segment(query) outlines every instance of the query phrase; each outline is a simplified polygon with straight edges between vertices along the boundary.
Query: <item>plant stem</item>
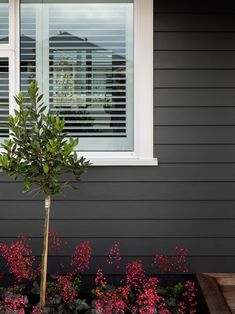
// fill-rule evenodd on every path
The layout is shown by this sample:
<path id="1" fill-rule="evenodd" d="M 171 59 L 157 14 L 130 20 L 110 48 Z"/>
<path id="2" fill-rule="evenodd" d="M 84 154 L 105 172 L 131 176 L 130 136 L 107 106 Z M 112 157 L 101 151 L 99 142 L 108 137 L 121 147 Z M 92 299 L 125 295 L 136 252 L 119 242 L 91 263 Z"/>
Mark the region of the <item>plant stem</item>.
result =
<path id="1" fill-rule="evenodd" d="M 45 198 L 45 204 L 44 223 L 44 228 L 43 245 L 42 260 L 41 271 L 41 275 L 40 294 L 40 304 L 41 308 L 45 308 L 46 294 L 47 272 L 48 249 L 48 245 L 49 227 L 50 208 L 51 206 L 51 195 L 46 195 Z"/>

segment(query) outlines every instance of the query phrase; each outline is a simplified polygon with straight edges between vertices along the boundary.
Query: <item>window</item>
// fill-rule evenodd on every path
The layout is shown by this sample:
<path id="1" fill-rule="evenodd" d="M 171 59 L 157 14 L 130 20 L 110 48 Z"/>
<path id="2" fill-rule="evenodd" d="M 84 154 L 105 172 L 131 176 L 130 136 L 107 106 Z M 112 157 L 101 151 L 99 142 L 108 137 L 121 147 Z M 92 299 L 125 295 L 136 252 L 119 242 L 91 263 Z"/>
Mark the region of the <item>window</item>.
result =
<path id="1" fill-rule="evenodd" d="M 84 151 L 133 151 L 133 145 L 133 4 L 130 0 L 117 3 L 113 1 L 106 3 L 79 1 L 72 3 L 60 3 L 56 0 L 30 3 L 21 2 L 21 89 L 25 90 L 32 79 L 37 79 L 43 91 L 47 90 L 44 101 L 49 104 L 49 111 L 57 113 L 66 120 L 65 128 L 70 136 L 80 137 L 78 149 Z"/>
<path id="2" fill-rule="evenodd" d="M 17 45 L 16 42 L 16 25 L 18 20 L 17 15 L 16 4 L 14 0 L 1 0 L 0 5 L 0 143 L 9 136 L 8 119 L 9 113 L 14 114 L 15 104 L 13 97 L 17 91 L 16 85 L 19 85 L 17 61 L 20 58 L 16 56 Z"/>
<path id="3" fill-rule="evenodd" d="M 8 13 L 8 2 L 3 3 L 5 9 L 0 14 L 4 14 L 2 36 L 0 30 L 0 48 L 8 43 L 8 52 L 13 54 L 13 59 L 16 65 L 15 69 L 16 77 L 14 84 L 14 92 L 20 88 L 25 92 L 31 80 L 38 80 L 44 95 L 44 100 L 48 105 L 48 110 L 53 113 L 57 113 L 66 120 L 65 128 L 70 136 L 79 137 L 78 154 L 82 154 L 96 164 L 124 165 L 139 164 L 157 164 L 153 157 L 153 85 L 152 81 L 153 63 L 152 59 L 153 49 L 153 5 L 152 0 L 42 0 L 21 0 L 9 0 L 10 9 Z M 4 98 L 8 95 L 4 93 L 0 98 L 1 109 L 0 136 L 7 135 L 8 130 L 2 131 L 6 124 L 7 110 Z M 0 78 L 6 88 L 8 75 L 7 70 L 11 73 L 11 68 L 6 66 L 8 60 L 2 59 L 0 63 L 1 68 Z M 14 48 L 10 37 L 8 42 L 8 25 L 14 24 L 13 36 L 15 40 Z M 13 92 L 9 76 L 9 96 Z M 10 13 L 9 24 L 7 17 Z"/>

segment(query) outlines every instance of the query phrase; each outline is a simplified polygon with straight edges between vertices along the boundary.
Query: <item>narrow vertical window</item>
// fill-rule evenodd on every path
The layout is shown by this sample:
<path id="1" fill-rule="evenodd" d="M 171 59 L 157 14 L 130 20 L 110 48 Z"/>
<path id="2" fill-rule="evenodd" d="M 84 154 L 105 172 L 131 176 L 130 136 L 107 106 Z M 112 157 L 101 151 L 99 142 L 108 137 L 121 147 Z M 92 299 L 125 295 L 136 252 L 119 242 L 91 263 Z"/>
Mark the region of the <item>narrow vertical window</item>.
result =
<path id="1" fill-rule="evenodd" d="M 134 151 L 134 113 L 133 104 L 134 100 L 133 83 L 133 5 L 132 1 L 80 1 L 73 1 L 25 1 L 21 1 L 21 89 L 25 90 L 31 80 L 38 80 L 43 92 L 50 111 L 58 114 L 66 120 L 65 128 L 70 136 L 80 137 L 79 150 L 92 151 Z"/>

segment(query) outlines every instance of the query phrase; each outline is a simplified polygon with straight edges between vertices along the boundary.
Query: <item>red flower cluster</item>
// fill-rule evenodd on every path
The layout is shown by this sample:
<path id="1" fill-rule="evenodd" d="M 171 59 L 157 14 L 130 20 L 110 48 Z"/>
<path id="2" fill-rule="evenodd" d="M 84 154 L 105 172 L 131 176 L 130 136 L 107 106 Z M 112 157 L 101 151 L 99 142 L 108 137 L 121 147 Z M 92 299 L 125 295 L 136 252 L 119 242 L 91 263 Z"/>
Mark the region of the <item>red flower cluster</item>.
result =
<path id="1" fill-rule="evenodd" d="M 136 308 L 136 312 L 140 313 L 141 314 L 147 314 L 145 313 L 151 314 L 155 314 L 157 305 L 160 298 L 157 291 L 158 279 L 153 277 L 148 280 L 143 286 L 142 290 L 139 294 L 137 298 L 136 304 L 137 304 Z"/>
<path id="2" fill-rule="evenodd" d="M 115 265 L 117 269 L 120 268 L 119 263 L 121 261 L 120 248 L 120 244 L 119 242 L 115 242 L 111 248 L 108 255 L 107 262 L 107 263 L 111 265 Z"/>
<path id="3" fill-rule="evenodd" d="M 187 261 L 188 249 L 181 247 L 175 247 L 175 254 L 176 255 L 172 256 L 171 263 L 172 268 L 175 272 L 186 273 L 188 272 Z"/>
<path id="4" fill-rule="evenodd" d="M 131 286 L 136 290 L 143 286 L 144 283 L 146 282 L 145 273 L 143 269 L 142 261 L 140 260 L 136 261 L 135 261 L 132 263 L 127 265 L 126 270 L 126 279 L 127 285 Z"/>
<path id="5" fill-rule="evenodd" d="M 91 253 L 92 253 L 89 241 L 85 241 L 83 242 L 77 246 L 72 256 L 71 263 L 71 265 L 75 266 L 73 273 L 74 274 L 83 272 L 84 270 L 89 268 L 89 265 L 91 257 Z"/>
<path id="6" fill-rule="evenodd" d="M 28 244 L 27 239 L 23 238 L 17 241 L 12 243 L 8 246 L 5 244 L 0 244 L 0 251 L 7 262 L 7 265 L 9 268 L 10 273 L 14 275 L 17 281 L 19 282 L 23 280 L 32 280 L 37 274 L 37 270 L 36 272 L 33 268 L 33 264 L 35 260 L 35 256 L 32 255 L 32 250 Z"/>
<path id="7" fill-rule="evenodd" d="M 174 305 L 167 302 L 169 295 L 171 298 L 174 287 L 169 287 L 170 291 L 165 294 L 158 286 L 159 282 L 157 277 L 148 278 L 145 273 L 142 260 L 136 260 L 126 266 L 126 279 L 121 281 L 120 285 L 116 287 L 108 285 L 105 277 L 101 269 L 97 270 L 95 282 L 96 286 L 95 291 L 96 298 L 94 302 L 95 308 L 97 314 L 122 314 L 126 313 L 141 314 L 152 314 L 156 313 L 163 314 L 171 314 L 171 311 L 181 314 L 196 314 L 197 310 L 196 293 L 195 282 L 189 281 L 180 285 L 179 293 L 174 295 Z M 59 302 L 66 306 L 75 306 L 78 295 L 80 279 L 75 276 L 89 268 L 91 256 L 91 249 L 89 241 L 84 241 L 77 246 L 71 258 L 71 265 L 74 266 L 74 271 L 66 275 L 60 275 L 48 286 L 47 295 L 48 301 L 53 304 L 55 296 L 59 296 Z M 35 259 L 26 239 L 22 238 L 17 241 L 12 243 L 8 246 L 4 244 L 0 244 L 0 251 L 6 261 L 11 274 L 13 274 L 18 282 L 35 279 L 38 274 L 38 269 L 34 271 L 33 266 Z M 156 254 L 154 261 L 154 265 L 158 267 L 162 272 L 187 272 L 186 257 L 188 253 L 187 249 L 180 247 L 176 247 L 172 258 L 162 254 Z M 28 306 L 28 300 L 24 295 L 20 295 L 23 289 L 15 289 L 1 294 L 0 310 L 7 314 L 24 314 Z M 109 264 L 118 266 L 118 263 L 121 259 L 119 243 L 115 242 L 111 248 L 107 260 Z M 55 253 L 63 243 L 58 237 L 55 231 L 50 230 L 50 244 L 53 252 Z M 43 312 L 39 306 L 35 306 L 31 312 L 35 314 L 42 314 Z"/>
<path id="8" fill-rule="evenodd" d="M 174 251 L 174 255 L 170 257 L 162 254 L 157 253 L 154 258 L 154 260 L 153 265 L 157 267 L 162 273 L 176 272 L 181 273 L 188 273 L 187 260 L 188 249 L 181 247 L 176 247 Z"/>
<path id="9" fill-rule="evenodd" d="M 123 314 L 129 312 L 136 314 L 152 314 L 156 313 L 163 314 L 171 314 L 171 311 L 166 302 L 165 297 L 159 295 L 158 288 L 159 279 L 155 277 L 146 278 L 141 259 L 132 263 L 127 265 L 126 272 L 126 283 L 122 286 L 118 286 L 117 288 L 107 285 L 107 281 L 101 269 L 97 271 L 95 283 L 96 283 L 96 287 L 95 292 L 96 296 L 95 305 L 95 309 L 98 314 Z M 177 309 L 177 313 L 182 314 L 196 314 L 196 293 L 195 284 L 188 280 L 184 285 L 184 291 L 180 298 L 176 299 Z"/>
<path id="10" fill-rule="evenodd" d="M 188 312 L 190 314 L 196 314 L 197 312 L 196 292 L 196 290 L 195 283 L 192 281 L 188 281 L 185 283 L 185 287 L 186 289 L 183 295 L 184 300 L 179 302 L 178 304 L 179 312 L 180 314 L 184 314 L 188 311 L 186 310 L 189 309 Z"/>
<path id="11" fill-rule="evenodd" d="M 171 264 L 169 260 L 169 257 L 165 255 L 157 253 L 154 258 L 153 265 L 159 269 L 162 273 L 167 273 L 171 271 L 171 267 L 170 266 Z"/>
<path id="12" fill-rule="evenodd" d="M 105 288 L 107 286 L 107 282 L 102 270 L 103 269 L 98 269 L 96 274 L 95 283 L 96 287 L 100 287 Z"/>
<path id="13" fill-rule="evenodd" d="M 56 289 L 62 296 L 62 298 L 65 303 L 70 302 L 75 302 L 77 295 L 77 293 L 71 280 L 71 276 L 67 275 L 61 275 L 57 277 L 56 285 Z"/>
<path id="14" fill-rule="evenodd" d="M 59 238 L 57 233 L 54 229 L 50 229 L 49 232 L 49 249 L 51 250 L 51 254 L 54 255 L 56 255 L 58 251 L 63 244 L 67 244 L 67 242 L 62 240 Z"/>
<path id="15" fill-rule="evenodd" d="M 132 263 L 127 265 L 126 276 L 126 283 L 124 286 L 120 286 L 116 288 L 108 287 L 106 279 L 101 269 L 97 272 L 96 281 L 96 293 L 97 299 L 95 302 L 95 307 L 98 314 L 108 314 L 112 313 L 117 314 L 123 314 L 126 310 L 131 311 L 131 313 L 147 314 L 154 314 L 158 308 L 164 314 L 163 309 L 167 310 L 164 302 L 158 294 L 157 288 L 158 282 L 158 278 L 155 277 L 147 279 L 142 265 L 142 261 L 135 261 Z M 170 312 L 165 311 L 165 314 L 170 314 Z"/>
<path id="16" fill-rule="evenodd" d="M 95 302 L 95 307 L 97 314 L 108 314 L 112 313 L 119 314 L 124 314 L 128 306 L 129 288 L 128 286 L 123 287 L 119 287 L 115 289 L 108 288 L 106 279 L 101 269 L 99 269 L 96 274 L 96 278 L 95 281 L 96 287 L 95 291 L 97 298 Z"/>
<path id="17" fill-rule="evenodd" d="M 25 314 L 25 309 L 27 308 L 28 304 L 28 300 L 26 296 L 20 295 L 15 295 L 11 292 L 8 292 L 8 295 L 5 297 L 4 298 L 3 302 L 0 303 L 0 307 L 4 310 L 4 313 L 9 314 Z"/>

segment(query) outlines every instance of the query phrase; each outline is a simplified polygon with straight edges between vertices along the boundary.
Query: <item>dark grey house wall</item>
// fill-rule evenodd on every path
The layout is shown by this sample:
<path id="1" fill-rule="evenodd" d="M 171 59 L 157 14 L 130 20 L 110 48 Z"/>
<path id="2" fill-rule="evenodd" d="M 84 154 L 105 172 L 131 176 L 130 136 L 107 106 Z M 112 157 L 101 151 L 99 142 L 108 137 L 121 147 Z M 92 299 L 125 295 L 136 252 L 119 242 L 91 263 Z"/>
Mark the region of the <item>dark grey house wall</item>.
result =
<path id="1" fill-rule="evenodd" d="M 135 257 L 143 259 L 149 272 L 155 271 L 150 265 L 156 250 L 170 255 L 176 245 L 189 247 L 190 270 L 194 272 L 204 271 L 235 272 L 235 262 L 235 10 L 229 1 L 169 0 L 157 0 L 155 4 L 155 47 L 154 51 L 155 61 L 154 67 L 155 85 L 154 91 L 155 155 L 159 160 L 159 167 L 92 167 L 83 179 L 77 191 L 67 190 L 65 196 L 57 197 L 53 204 L 51 225 L 68 243 L 59 256 L 50 258 L 50 271 L 57 269 L 60 263 L 69 263 L 69 256 L 77 243 L 85 239 L 90 240 L 93 250 L 93 259 L 89 272 L 93 274 L 97 267 L 103 267 L 107 273 L 123 272 L 123 269 L 117 270 L 104 263 L 108 249 L 115 239 L 120 242 L 123 264 Z M 8 242 L 20 235 L 27 234 L 32 238 L 32 242 L 36 255 L 40 256 L 41 246 L 43 203 L 41 198 L 21 194 L 21 182 L 13 183 L 3 175 L 0 178 L 0 240 Z"/>

